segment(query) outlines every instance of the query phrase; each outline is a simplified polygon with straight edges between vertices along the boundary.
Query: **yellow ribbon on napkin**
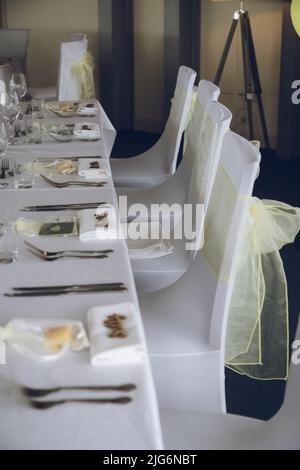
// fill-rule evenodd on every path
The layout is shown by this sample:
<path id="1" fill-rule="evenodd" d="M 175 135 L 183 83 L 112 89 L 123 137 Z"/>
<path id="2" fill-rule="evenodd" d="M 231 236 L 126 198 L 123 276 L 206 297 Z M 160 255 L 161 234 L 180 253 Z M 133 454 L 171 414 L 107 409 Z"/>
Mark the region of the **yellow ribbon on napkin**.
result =
<path id="1" fill-rule="evenodd" d="M 226 366 L 243 375 L 264 380 L 287 379 L 289 355 L 289 329 L 287 283 L 283 264 L 279 251 L 284 245 L 293 242 L 300 229 L 300 210 L 282 202 L 251 198 L 248 217 L 248 227 L 240 255 L 232 298 L 226 333 L 226 355 L 225 360 Z"/>
<path id="2" fill-rule="evenodd" d="M 93 72 L 95 66 L 93 58 L 90 52 L 86 52 L 80 60 L 72 66 L 71 71 L 73 75 L 77 78 L 80 84 L 80 100 L 86 100 L 95 98 L 95 90 Z"/>

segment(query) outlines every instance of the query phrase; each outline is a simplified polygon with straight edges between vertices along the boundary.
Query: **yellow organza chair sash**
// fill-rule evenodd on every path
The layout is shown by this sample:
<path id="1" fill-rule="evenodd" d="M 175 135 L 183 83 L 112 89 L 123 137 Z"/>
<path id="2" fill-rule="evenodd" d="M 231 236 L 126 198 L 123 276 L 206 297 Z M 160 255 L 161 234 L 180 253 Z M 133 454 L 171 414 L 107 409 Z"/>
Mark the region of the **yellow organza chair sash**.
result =
<path id="1" fill-rule="evenodd" d="M 300 229 L 300 210 L 284 203 L 270 200 L 263 200 L 238 194 L 227 172 L 220 163 L 218 169 L 205 223 L 204 246 L 202 252 L 206 259 L 214 276 L 226 283 L 235 278 L 226 331 L 225 362 L 226 366 L 241 374 L 258 379 L 266 380 L 275 379 L 286 379 L 288 372 L 289 332 L 287 284 L 282 260 L 279 251 L 285 245 L 293 242 Z M 233 257 L 234 246 L 228 247 L 229 233 L 232 240 L 232 221 L 238 208 L 238 213 L 246 215 L 242 229 L 243 236 L 239 238 L 235 256 Z"/>
<path id="2" fill-rule="evenodd" d="M 226 353 L 225 362 L 228 367 L 241 374 L 258 379 L 286 379 L 288 374 L 289 346 L 289 327 L 287 285 L 283 263 L 279 251 L 285 245 L 293 242 L 300 229 L 300 210 L 289 205 L 276 201 L 251 198 L 244 241 L 241 248 L 238 262 L 236 279 L 232 297 L 226 336 Z"/>
<path id="3" fill-rule="evenodd" d="M 86 52 L 80 60 L 71 67 L 71 72 L 76 78 L 80 84 L 80 100 L 86 100 L 90 99 L 95 98 L 95 90 L 93 72 L 95 67 L 93 58 L 90 52 Z"/>

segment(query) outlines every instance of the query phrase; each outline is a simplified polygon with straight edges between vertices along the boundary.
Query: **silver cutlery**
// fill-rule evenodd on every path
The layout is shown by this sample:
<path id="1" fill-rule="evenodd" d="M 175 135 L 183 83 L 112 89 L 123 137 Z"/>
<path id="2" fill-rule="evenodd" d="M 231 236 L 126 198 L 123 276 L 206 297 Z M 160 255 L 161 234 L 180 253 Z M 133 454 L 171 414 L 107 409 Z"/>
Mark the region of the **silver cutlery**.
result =
<path id="1" fill-rule="evenodd" d="M 136 389 L 136 385 L 132 384 L 126 384 L 114 386 L 110 385 L 100 386 L 69 386 L 59 387 L 44 389 L 36 389 L 28 387 L 22 387 L 22 392 L 27 396 L 33 398 L 41 398 L 53 393 L 56 393 L 60 391 L 71 391 L 75 390 L 82 391 L 93 391 L 97 392 L 102 391 L 111 391 L 128 392 L 132 391 Z"/>
<path id="2" fill-rule="evenodd" d="M 75 211 L 87 209 L 97 209 L 99 206 L 107 204 L 107 202 L 97 202 L 93 203 L 81 203 L 65 204 L 34 206 L 25 206 L 25 208 L 20 211 L 24 212 L 55 211 L 73 210 Z"/>
<path id="3" fill-rule="evenodd" d="M 91 404 L 127 404 L 131 402 L 133 398 L 125 396 L 120 396 L 122 397 L 114 398 L 89 399 L 70 399 L 51 401 L 42 401 L 30 400 L 31 406 L 37 409 L 43 410 L 51 408 L 58 405 L 62 405 L 68 403 L 74 403 L 81 404 L 79 403 Z"/>
<path id="4" fill-rule="evenodd" d="M 67 257 L 71 258 L 90 259 L 106 259 L 109 257 L 105 254 L 101 255 L 82 255 L 70 254 L 64 255 L 50 256 L 46 256 L 32 249 L 28 248 L 28 251 L 42 260 L 52 262 L 50 261 L 54 261 Z"/>
<path id="5" fill-rule="evenodd" d="M 4 296 L 9 297 L 49 296 L 57 295 L 76 294 L 86 293 L 115 292 L 123 292 L 128 290 L 124 283 L 102 283 L 100 284 L 74 285 L 72 286 L 47 286 L 27 287 L 23 287 L 13 288 L 11 292 L 5 293 Z"/>
<path id="6" fill-rule="evenodd" d="M 36 255 L 41 257 L 46 260 L 54 260 L 59 259 L 65 257 L 90 258 L 107 258 L 109 254 L 113 253 L 112 249 L 96 251 L 88 250 L 73 250 L 55 251 L 51 251 L 43 250 L 39 248 L 25 240 L 24 243 L 29 251 Z"/>
<path id="7" fill-rule="evenodd" d="M 70 186 L 74 186 L 95 187 L 102 187 L 107 183 L 105 182 L 87 182 L 78 180 L 61 182 L 56 182 L 52 180 L 41 174 L 39 176 L 45 181 L 49 184 L 57 188 L 64 188 Z"/>
<path id="8" fill-rule="evenodd" d="M 84 155 L 84 156 L 75 157 L 61 156 L 53 157 L 49 158 L 45 157 L 39 157 L 34 159 L 35 161 L 42 162 L 53 162 L 59 159 L 60 160 L 66 159 L 69 160 L 73 161 L 77 161 L 82 158 L 93 159 L 100 159 L 103 157 L 99 156 L 88 156 Z"/>

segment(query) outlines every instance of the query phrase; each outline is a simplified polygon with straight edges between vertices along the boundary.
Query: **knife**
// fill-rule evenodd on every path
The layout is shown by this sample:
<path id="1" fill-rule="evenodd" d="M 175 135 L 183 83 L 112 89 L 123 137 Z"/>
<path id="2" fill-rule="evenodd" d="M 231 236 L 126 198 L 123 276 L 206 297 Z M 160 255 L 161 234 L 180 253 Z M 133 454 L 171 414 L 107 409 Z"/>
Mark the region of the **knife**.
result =
<path id="1" fill-rule="evenodd" d="M 22 212 L 49 211 L 54 211 L 73 210 L 94 209 L 102 205 L 109 204 L 106 202 L 98 202 L 93 203 L 78 203 L 68 204 L 46 205 L 30 206 L 26 206 L 22 209 L 21 210 Z"/>
<path id="2" fill-rule="evenodd" d="M 82 158 L 91 159 L 100 159 L 104 158 L 101 156 L 97 156 L 93 155 L 94 156 L 89 156 L 83 155 L 85 156 L 74 157 L 60 156 L 48 158 L 49 157 L 39 157 L 34 159 L 34 161 L 43 162 L 53 162 L 57 160 L 64 159 L 70 160 L 73 161 L 77 161 Z"/>
<path id="3" fill-rule="evenodd" d="M 108 283 L 106 284 L 93 284 L 89 285 L 61 286 L 37 287 L 25 288 L 13 288 L 11 293 L 4 293 L 4 296 L 9 297 L 44 296 L 59 295 L 67 294 L 84 293 L 101 292 L 120 291 L 122 292 L 127 291 L 127 287 L 121 283 L 114 283 L 110 284 Z"/>

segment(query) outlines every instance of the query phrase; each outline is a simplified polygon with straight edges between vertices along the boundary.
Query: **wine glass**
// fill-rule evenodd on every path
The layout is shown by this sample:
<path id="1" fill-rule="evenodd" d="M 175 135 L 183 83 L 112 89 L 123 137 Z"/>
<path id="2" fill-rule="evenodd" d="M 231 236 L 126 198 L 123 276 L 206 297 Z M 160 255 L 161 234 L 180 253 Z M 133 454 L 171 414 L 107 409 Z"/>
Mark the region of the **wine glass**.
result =
<path id="1" fill-rule="evenodd" d="M 4 92 L 0 93 L 0 114 L 5 120 L 9 122 L 10 126 L 10 134 L 8 142 L 10 144 L 14 144 L 17 140 L 14 135 L 14 122 L 18 117 L 21 111 L 20 103 L 18 97 L 16 93 L 12 91 L 11 93 Z"/>
<path id="2" fill-rule="evenodd" d="M 16 92 L 14 93 L 16 93 L 19 100 L 25 96 L 27 92 L 27 86 L 25 77 L 23 73 L 13 73 L 10 80 L 9 85 L 10 93 Z"/>
<path id="3" fill-rule="evenodd" d="M 8 138 L 5 126 L 3 123 L 0 123 L 0 164 L 2 158 L 5 154 L 8 146 Z M 4 188 L 8 186 L 6 182 L 3 182 L 1 178 L 0 181 L 0 189 Z M 1 167 L 3 166 L 1 165 L 0 165 Z"/>

